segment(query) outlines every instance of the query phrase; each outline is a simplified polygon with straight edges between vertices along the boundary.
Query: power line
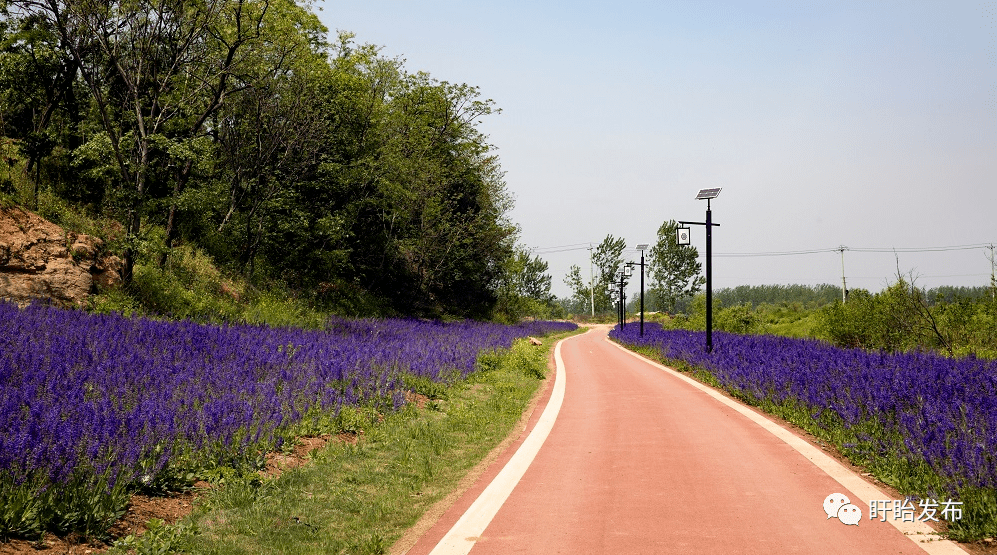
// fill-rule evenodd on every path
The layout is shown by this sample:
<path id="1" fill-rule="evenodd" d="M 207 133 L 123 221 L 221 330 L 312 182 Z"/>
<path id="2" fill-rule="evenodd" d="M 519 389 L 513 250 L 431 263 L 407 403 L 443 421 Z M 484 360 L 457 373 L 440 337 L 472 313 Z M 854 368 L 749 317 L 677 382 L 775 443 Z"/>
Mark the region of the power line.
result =
<path id="1" fill-rule="evenodd" d="M 961 277 L 975 277 L 988 276 L 991 274 L 981 273 L 975 273 L 973 274 L 961 274 L 939 275 L 931 275 L 921 276 L 919 277 L 932 278 L 938 278 Z"/>
<path id="2" fill-rule="evenodd" d="M 779 251 L 744 253 L 713 253 L 718 257 L 754 257 L 787 256 L 824 253 L 839 252 L 843 249 L 847 251 L 874 253 L 905 253 L 928 252 L 937 252 L 980 249 L 989 248 L 989 244 L 974 244 L 972 245 L 961 245 L 937 247 L 904 247 L 888 248 L 884 247 L 866 248 L 838 247 L 832 248 L 789 251 Z"/>
<path id="3" fill-rule="evenodd" d="M 863 253 L 912 253 L 943 252 L 982 249 L 993 249 L 993 243 L 980 243 L 978 244 L 942 246 L 938 247 L 839 247 L 782 251 L 747 252 L 743 253 L 713 253 L 714 257 L 733 258 L 774 257 L 822 254 L 849 251 Z M 591 250 L 593 244 L 591 242 L 545 247 L 532 247 L 528 250 L 537 255 L 552 254 L 584 250 Z"/>
<path id="4" fill-rule="evenodd" d="M 810 254 L 827 253 L 840 251 L 838 248 L 831 248 L 827 249 L 815 249 L 809 250 L 787 251 L 753 252 L 755 253 L 714 253 L 713 256 L 720 257 L 757 257 L 780 256 L 788 256 Z"/>
<path id="5" fill-rule="evenodd" d="M 530 247 L 529 251 L 535 254 L 548 254 L 581 250 L 586 250 L 591 247 L 591 243 L 578 243 L 576 244 L 572 244 L 547 247 Z"/>
<path id="6" fill-rule="evenodd" d="M 880 253 L 903 252 L 937 252 L 946 251 L 971 250 L 983 248 L 987 248 L 988 244 L 977 244 L 973 245 L 964 245 L 940 247 L 925 247 L 903 248 L 851 248 L 847 249 L 859 252 L 876 252 Z"/>

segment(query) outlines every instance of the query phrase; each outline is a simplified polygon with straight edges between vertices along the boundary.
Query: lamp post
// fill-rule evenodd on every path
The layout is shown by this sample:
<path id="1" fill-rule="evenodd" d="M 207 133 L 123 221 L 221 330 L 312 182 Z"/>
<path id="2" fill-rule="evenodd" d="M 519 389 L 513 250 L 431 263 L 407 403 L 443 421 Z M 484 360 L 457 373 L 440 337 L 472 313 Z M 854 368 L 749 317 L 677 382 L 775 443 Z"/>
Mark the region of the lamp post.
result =
<path id="1" fill-rule="evenodd" d="M 641 271 L 640 286 L 640 337 L 643 337 L 644 333 L 644 264 L 645 266 L 644 251 L 648 248 L 648 244 L 636 244 L 636 249 L 641 251 L 640 267 Z"/>
<path id="2" fill-rule="evenodd" d="M 625 290 L 625 286 L 632 275 L 633 262 L 626 262 L 624 266 L 623 277 L 624 277 L 621 289 L 621 295 L 622 317 L 623 327 L 625 327 L 626 304 Z"/>
<path id="3" fill-rule="evenodd" d="M 616 275 L 619 280 L 618 317 L 618 322 L 622 330 L 625 326 L 625 287 L 627 280 L 632 274 L 632 262 L 627 262 L 624 266 Z"/>
<path id="4" fill-rule="evenodd" d="M 617 316 L 618 324 L 622 330 L 623 327 L 622 312 L 620 299 L 622 295 L 623 281 L 623 274 L 622 270 L 617 272 L 616 276 L 618 280 L 617 303 Z"/>
<path id="5" fill-rule="evenodd" d="M 712 227 L 720 225 L 712 223 L 712 215 L 710 201 L 718 196 L 721 188 L 701 189 L 695 199 L 700 200 L 707 200 L 706 222 L 691 222 L 679 221 L 683 225 L 706 225 L 706 345 L 708 353 L 712 351 L 712 231 Z M 689 244 L 690 238 L 687 228 L 680 227 L 677 232 L 677 244 Z"/>
<path id="6" fill-rule="evenodd" d="M 624 309 L 623 306 L 623 289 L 624 279 L 627 277 L 623 275 L 623 272 L 620 272 L 620 302 L 616 305 L 620 310 L 620 329 L 627 327 L 627 322 L 623 314 Z"/>

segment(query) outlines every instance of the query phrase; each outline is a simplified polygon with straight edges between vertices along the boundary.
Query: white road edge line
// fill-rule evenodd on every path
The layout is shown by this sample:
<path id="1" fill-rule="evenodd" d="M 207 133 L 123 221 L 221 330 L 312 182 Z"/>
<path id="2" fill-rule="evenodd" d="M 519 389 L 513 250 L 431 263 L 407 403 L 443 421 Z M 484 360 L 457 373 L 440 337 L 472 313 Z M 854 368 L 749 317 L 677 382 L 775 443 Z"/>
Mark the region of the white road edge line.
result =
<path id="1" fill-rule="evenodd" d="M 531 433 L 504 467 L 430 553 L 430 555 L 466 555 L 473 547 L 527 470 L 549 434 L 563 402 L 565 390 L 565 372 L 561 352 L 563 339 L 556 344 L 554 354 L 556 368 L 555 381 L 549 401 Z"/>
<path id="2" fill-rule="evenodd" d="M 762 416 L 745 405 L 722 394 L 711 387 L 703 384 L 675 370 L 625 348 L 607 337 L 606 341 L 623 351 L 657 368 L 675 376 L 706 393 L 745 416 L 792 447 L 853 494 L 857 495 L 867 508 L 871 500 L 885 500 L 889 498 L 886 494 L 875 487 L 831 457 L 785 428 Z M 968 553 L 955 543 L 940 536 L 924 522 L 905 522 L 889 519 L 888 522 L 930 555 L 951 555 Z"/>

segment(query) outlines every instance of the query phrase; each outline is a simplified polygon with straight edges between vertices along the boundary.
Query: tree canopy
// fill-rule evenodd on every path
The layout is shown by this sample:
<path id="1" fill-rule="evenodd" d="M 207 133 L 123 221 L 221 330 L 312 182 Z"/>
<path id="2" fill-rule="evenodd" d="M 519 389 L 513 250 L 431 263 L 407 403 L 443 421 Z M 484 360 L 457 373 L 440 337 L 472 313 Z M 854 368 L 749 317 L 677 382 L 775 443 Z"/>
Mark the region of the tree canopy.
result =
<path id="1" fill-rule="evenodd" d="M 582 272 L 580 266 L 572 265 L 564 281 L 572 291 L 571 304 L 577 309 L 587 313 L 586 308 L 592 309 L 592 301 L 595 313 L 606 313 L 612 311 L 617 289 L 616 273 L 622 268 L 623 262 L 622 254 L 626 246 L 626 241 L 622 238 L 615 238 L 609 233 L 598 246 L 593 248 L 591 255 L 591 261 L 593 266 L 592 285 L 582 278 Z"/>
<path id="2" fill-rule="evenodd" d="M 674 312 L 676 305 L 680 300 L 692 297 L 705 283 L 705 279 L 701 274 L 701 265 L 698 260 L 698 250 L 690 245 L 678 245 L 676 238 L 677 222 L 669 220 L 662 223 L 657 232 L 657 242 L 651 249 L 649 255 L 650 292 L 659 309 Z"/>
<path id="3" fill-rule="evenodd" d="M 478 127 L 482 119 L 500 111 L 476 87 L 437 80 L 424 72 L 408 72 L 401 60 L 383 56 L 376 47 L 359 43 L 347 32 L 329 42 L 327 32 L 307 6 L 288 0 L 111 0 L 91 4 L 58 0 L 8 0 L 0 14 L 0 134 L 16 142 L 37 186 L 100 217 L 118 219 L 124 231 L 118 243 L 125 260 L 127 282 L 136 263 L 165 265 L 178 243 L 199 245 L 220 264 L 255 279 L 276 280 L 322 298 L 365 291 L 385 300 L 396 311 L 407 314 L 488 317 L 498 301 L 501 288 L 515 280 L 505 274 L 522 266 L 536 283 L 511 289 L 549 304 L 549 282 L 534 279 L 547 269 L 515 252 L 518 229 L 507 217 L 512 204 L 495 150 Z"/>

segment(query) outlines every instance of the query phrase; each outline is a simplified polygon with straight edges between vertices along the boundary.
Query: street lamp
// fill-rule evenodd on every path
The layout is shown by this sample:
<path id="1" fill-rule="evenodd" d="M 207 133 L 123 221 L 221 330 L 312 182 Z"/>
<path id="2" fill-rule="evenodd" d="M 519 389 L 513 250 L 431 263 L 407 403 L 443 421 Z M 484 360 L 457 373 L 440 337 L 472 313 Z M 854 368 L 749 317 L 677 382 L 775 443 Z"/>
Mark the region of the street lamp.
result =
<path id="1" fill-rule="evenodd" d="M 640 337 L 643 337 L 644 333 L 644 264 L 645 266 L 644 251 L 648 248 L 649 244 L 636 244 L 636 249 L 641 251 L 640 267 L 641 269 L 640 292 Z"/>
<path id="2" fill-rule="evenodd" d="M 625 290 L 625 286 L 629 279 L 632 275 L 633 262 L 627 262 L 624 266 L 624 280 L 621 289 L 622 324 L 621 327 L 625 327 L 626 303 Z"/>
<path id="3" fill-rule="evenodd" d="M 679 221 L 683 225 L 706 225 L 706 230 L 706 335 L 707 351 L 712 352 L 712 227 L 720 225 L 712 223 L 710 201 L 718 196 L 721 188 L 701 189 L 695 198 L 699 200 L 707 200 L 706 222 L 689 222 Z M 683 240 L 688 241 L 688 228 L 679 228 L 677 242 L 683 245 Z M 683 229 L 686 233 L 683 238 Z"/>
<path id="4" fill-rule="evenodd" d="M 619 288 L 617 298 L 617 313 L 618 323 L 622 331 L 624 324 L 622 314 L 622 297 L 623 285 L 624 273 L 621 269 L 616 275 L 618 282 Z"/>

